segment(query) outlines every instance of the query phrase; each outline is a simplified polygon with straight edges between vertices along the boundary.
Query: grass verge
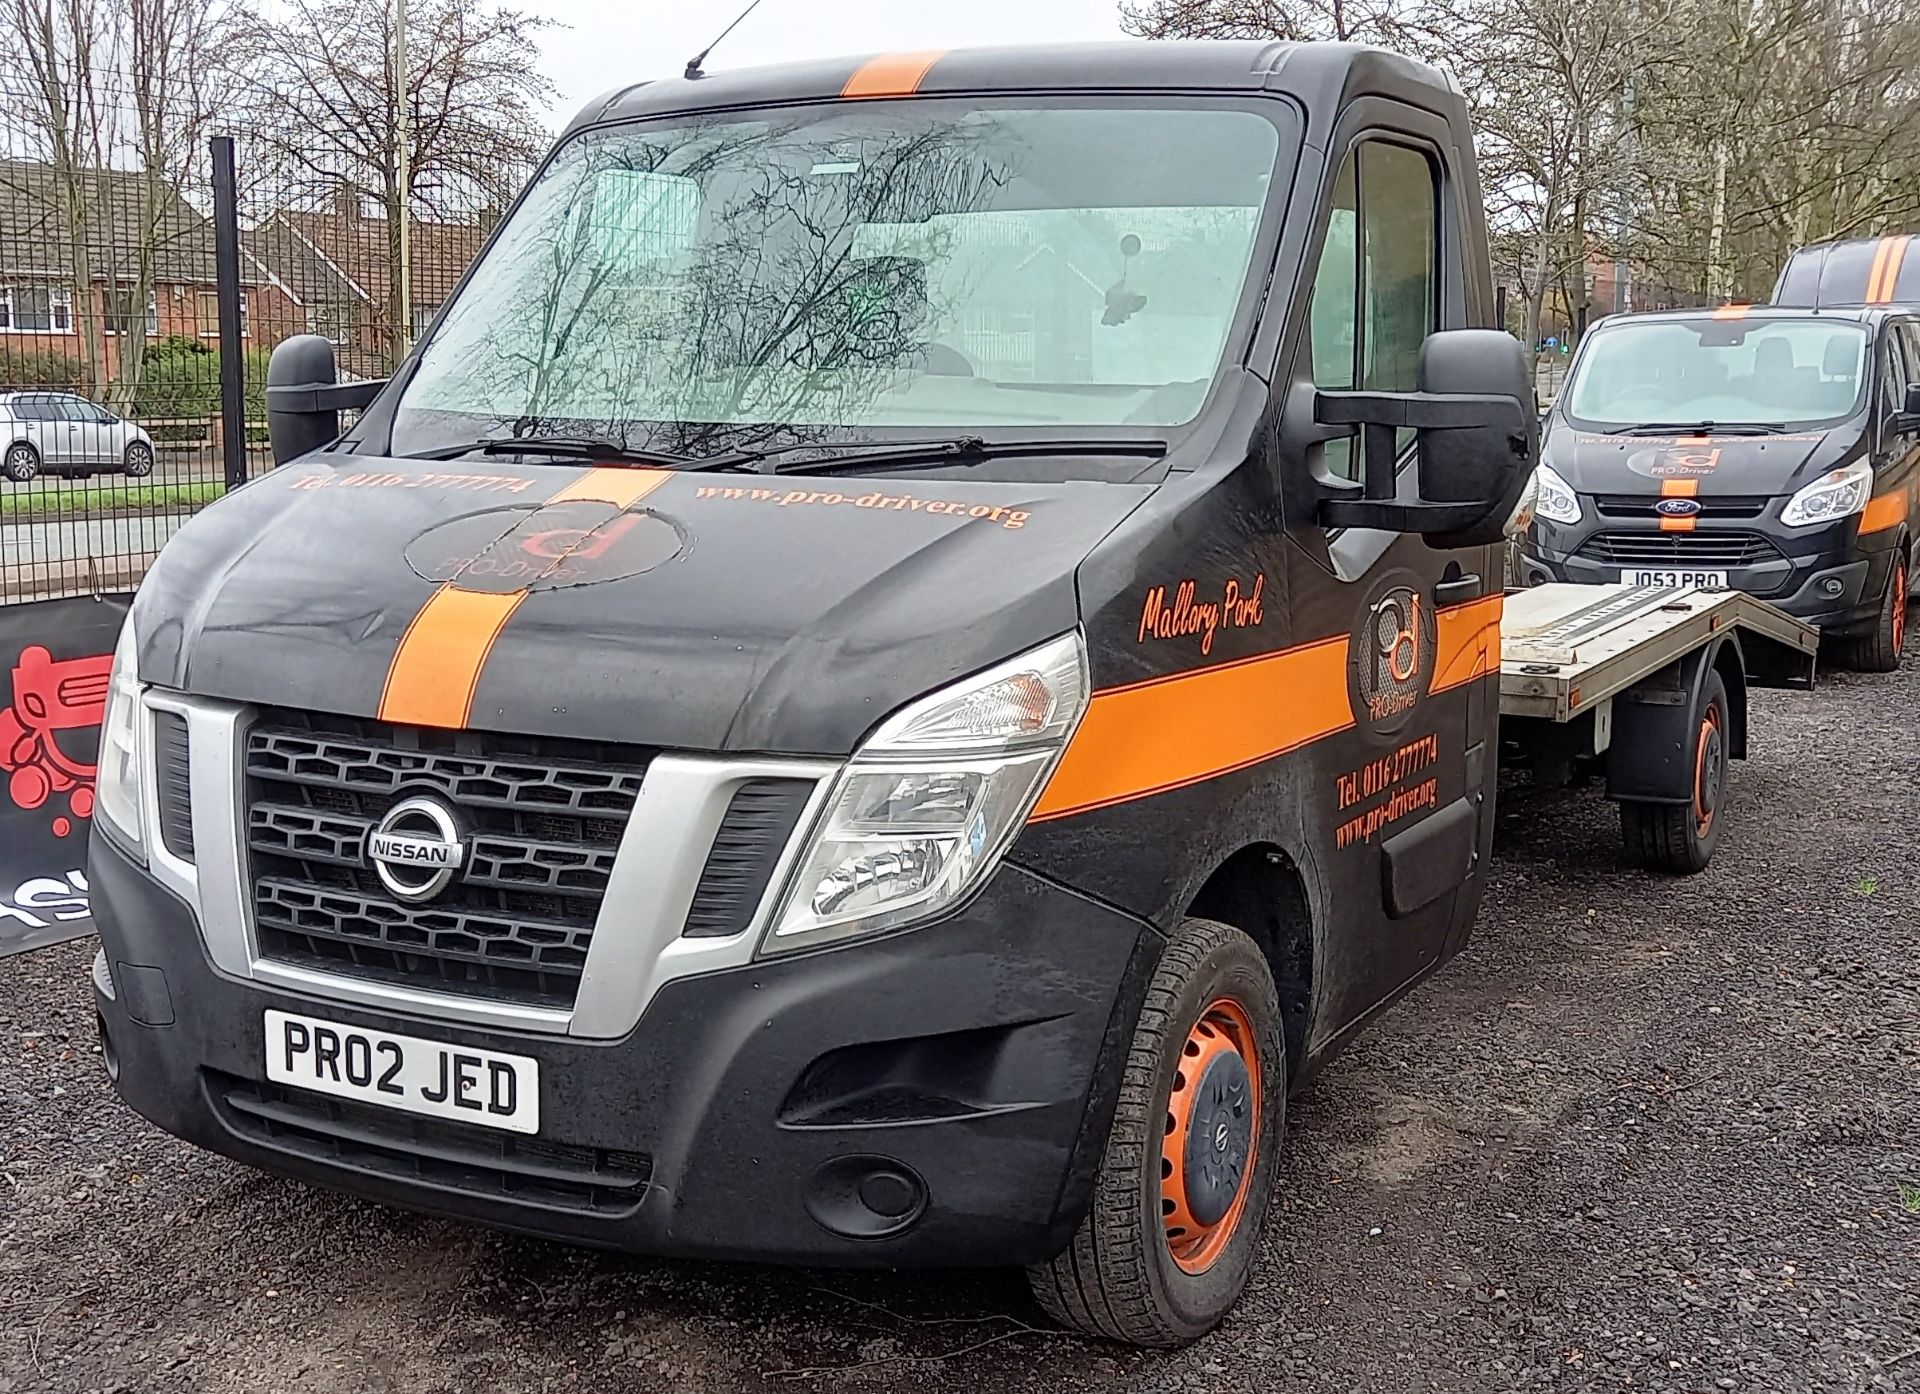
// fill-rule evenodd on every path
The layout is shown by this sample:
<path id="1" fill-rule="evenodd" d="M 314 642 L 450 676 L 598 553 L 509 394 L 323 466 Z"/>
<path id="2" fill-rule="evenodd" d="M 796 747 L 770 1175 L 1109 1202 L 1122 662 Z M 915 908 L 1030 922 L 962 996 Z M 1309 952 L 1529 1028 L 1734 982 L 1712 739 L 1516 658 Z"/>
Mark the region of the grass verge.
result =
<path id="1" fill-rule="evenodd" d="M 87 485 L 62 486 L 23 492 L 16 488 L 0 492 L 0 518 L 17 521 L 71 515 L 157 509 L 198 509 L 225 493 L 225 483 L 220 481 L 199 481 L 186 483 Z"/>

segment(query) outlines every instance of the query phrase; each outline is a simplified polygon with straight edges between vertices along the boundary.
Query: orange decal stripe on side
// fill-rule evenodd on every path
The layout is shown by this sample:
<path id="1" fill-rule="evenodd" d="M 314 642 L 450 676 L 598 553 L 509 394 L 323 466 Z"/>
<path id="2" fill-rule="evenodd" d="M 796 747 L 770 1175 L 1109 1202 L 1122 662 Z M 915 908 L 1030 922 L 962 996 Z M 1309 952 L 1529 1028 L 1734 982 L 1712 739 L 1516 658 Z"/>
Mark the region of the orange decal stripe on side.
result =
<path id="1" fill-rule="evenodd" d="M 1501 646 L 1501 622 L 1505 595 L 1497 594 L 1474 602 L 1439 611 L 1437 617 L 1437 648 L 1435 672 L 1429 692 L 1438 693 L 1492 674 L 1499 669 Z"/>
<path id="2" fill-rule="evenodd" d="M 480 672 L 501 630 L 524 599 L 527 592 L 489 593 L 466 591 L 450 585 L 438 590 L 409 625 L 390 668 L 378 713 L 382 721 L 457 729 L 467 725 Z"/>
<path id="3" fill-rule="evenodd" d="M 930 70 L 947 50 L 930 50 L 880 55 L 865 62 L 847 81 L 841 92 L 843 99 L 863 99 L 910 96 L 916 93 Z"/>
<path id="4" fill-rule="evenodd" d="M 1860 528 L 1862 534 L 1878 532 L 1901 526 L 1907 521 L 1909 513 L 1908 491 L 1903 489 L 1871 499 L 1863 513 Z"/>

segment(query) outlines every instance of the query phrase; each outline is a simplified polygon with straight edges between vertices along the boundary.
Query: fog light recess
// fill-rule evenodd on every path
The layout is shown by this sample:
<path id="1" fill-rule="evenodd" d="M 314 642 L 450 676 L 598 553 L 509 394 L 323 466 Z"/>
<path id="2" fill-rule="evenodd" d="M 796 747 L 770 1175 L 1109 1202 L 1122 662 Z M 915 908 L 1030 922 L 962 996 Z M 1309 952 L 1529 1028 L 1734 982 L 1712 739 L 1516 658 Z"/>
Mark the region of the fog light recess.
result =
<path id="1" fill-rule="evenodd" d="M 900 1234 L 917 1222 L 926 1211 L 929 1197 L 925 1184 L 913 1169 L 896 1160 L 880 1156 L 856 1155 L 832 1159 L 816 1170 L 806 1191 L 805 1204 L 810 1216 L 828 1232 L 850 1239 L 881 1239 Z"/>

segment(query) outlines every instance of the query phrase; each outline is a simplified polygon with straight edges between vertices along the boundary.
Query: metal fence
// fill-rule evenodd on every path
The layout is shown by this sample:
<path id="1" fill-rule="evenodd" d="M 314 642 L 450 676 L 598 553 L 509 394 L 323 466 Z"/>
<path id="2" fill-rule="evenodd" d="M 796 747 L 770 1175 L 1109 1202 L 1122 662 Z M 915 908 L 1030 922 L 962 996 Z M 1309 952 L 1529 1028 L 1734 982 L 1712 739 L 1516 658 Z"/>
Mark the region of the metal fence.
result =
<path id="1" fill-rule="evenodd" d="M 263 410 L 267 362 L 274 345 L 295 334 L 319 333 L 334 341 L 343 378 L 383 378 L 397 361 L 406 334 L 426 326 L 497 220 L 497 200 L 442 187 L 416 198 L 410 218 L 410 294 L 402 300 L 397 221 L 377 180 L 318 169 L 286 152 L 284 134 L 231 113 L 174 122 L 136 104 L 130 87 L 92 76 L 94 89 L 129 95 L 94 105 L 81 132 L 55 112 L 43 83 L 16 66 L 0 76 L 0 602 L 131 590 L 171 532 L 236 481 L 270 467 Z M 229 137 L 235 157 L 237 347 L 222 343 L 213 144 Z M 240 360 L 239 441 L 222 418 L 222 363 L 230 355 Z"/>

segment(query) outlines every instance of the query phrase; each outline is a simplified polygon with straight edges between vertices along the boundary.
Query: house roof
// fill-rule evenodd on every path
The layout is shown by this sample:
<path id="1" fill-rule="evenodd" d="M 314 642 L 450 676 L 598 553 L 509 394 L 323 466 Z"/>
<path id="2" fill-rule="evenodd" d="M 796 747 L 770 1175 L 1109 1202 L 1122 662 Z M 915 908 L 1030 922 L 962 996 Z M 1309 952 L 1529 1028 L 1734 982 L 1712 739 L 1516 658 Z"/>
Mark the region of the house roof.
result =
<path id="1" fill-rule="evenodd" d="M 308 305 L 354 301 L 385 305 L 393 256 L 388 219 L 366 216 L 358 206 L 343 206 L 321 211 L 286 209 L 276 212 L 249 235 L 249 247 L 298 301 Z M 412 272 L 412 296 L 415 308 L 435 308 L 446 299 L 483 244 L 490 230 L 481 224 L 416 219 L 409 226 Z"/>
<path id="2" fill-rule="evenodd" d="M 149 189 L 140 171 L 89 168 L 79 175 L 80 196 L 85 210 L 83 242 L 94 281 L 133 281 L 145 232 L 153 231 L 154 282 L 213 285 L 217 279 L 212 223 L 169 184 Z M 0 277 L 12 280 L 72 280 L 74 257 L 53 168 L 44 162 L 0 159 Z M 242 283 L 256 284 L 266 278 L 243 257 L 241 272 Z"/>

